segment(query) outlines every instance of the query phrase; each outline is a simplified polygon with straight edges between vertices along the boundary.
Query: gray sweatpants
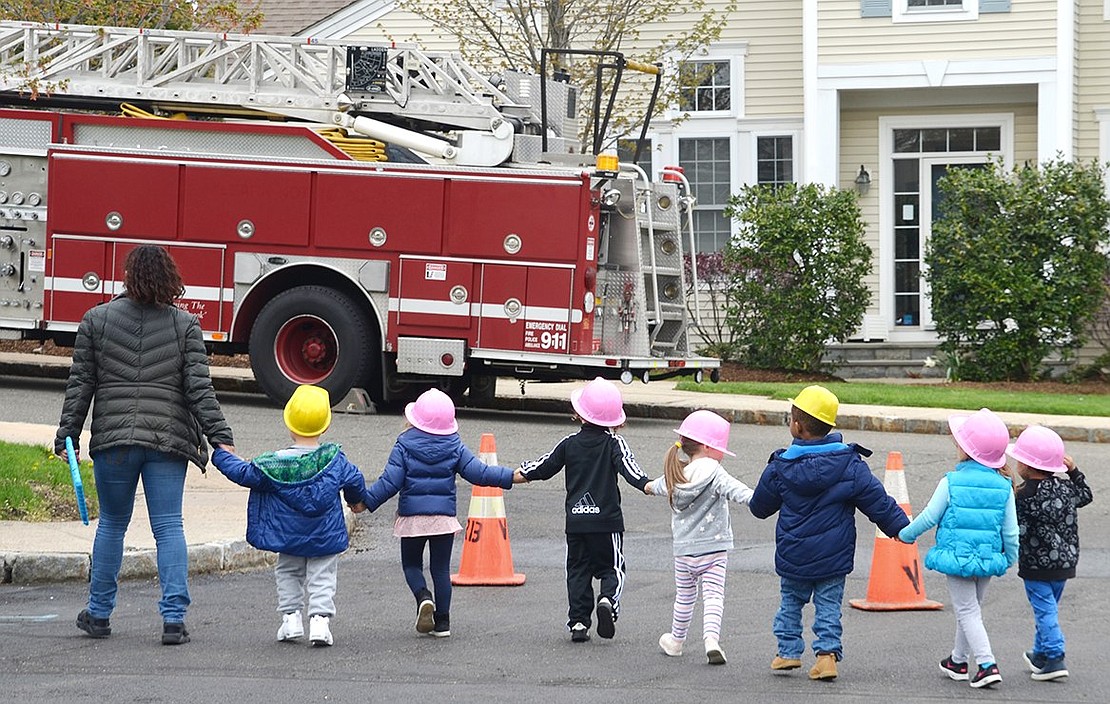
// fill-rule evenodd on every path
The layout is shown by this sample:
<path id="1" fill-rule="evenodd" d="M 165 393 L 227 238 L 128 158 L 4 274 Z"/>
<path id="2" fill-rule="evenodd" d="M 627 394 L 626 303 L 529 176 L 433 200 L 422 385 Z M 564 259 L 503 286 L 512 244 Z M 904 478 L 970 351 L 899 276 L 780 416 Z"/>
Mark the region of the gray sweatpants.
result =
<path id="1" fill-rule="evenodd" d="M 957 621 L 957 625 L 952 657 L 955 662 L 970 662 L 969 656 L 973 657 L 975 664 L 981 665 L 996 662 L 987 633 L 982 620 L 981 605 L 990 582 L 990 577 L 966 578 L 948 575 L 947 584 Z"/>
<path id="2" fill-rule="evenodd" d="M 275 569 L 275 576 L 278 599 L 278 612 L 289 613 L 304 609 L 306 590 L 308 594 L 308 605 L 307 616 L 318 615 L 334 616 L 335 612 L 334 598 L 337 587 L 337 568 L 340 554 L 315 557 L 303 557 L 279 553 Z"/>

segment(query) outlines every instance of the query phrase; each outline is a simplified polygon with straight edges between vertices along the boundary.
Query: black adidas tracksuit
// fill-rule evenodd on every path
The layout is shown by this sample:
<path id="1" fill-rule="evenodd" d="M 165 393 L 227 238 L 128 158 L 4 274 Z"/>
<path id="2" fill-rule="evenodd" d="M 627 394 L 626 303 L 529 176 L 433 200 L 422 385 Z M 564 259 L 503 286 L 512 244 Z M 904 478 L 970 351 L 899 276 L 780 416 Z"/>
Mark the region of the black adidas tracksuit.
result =
<path id="1" fill-rule="evenodd" d="M 590 627 L 594 607 L 593 578 L 601 580 L 598 598 L 607 597 L 613 605 L 614 621 L 619 611 L 619 601 L 624 583 L 623 535 L 624 527 L 620 493 L 616 480 L 618 471 L 632 485 L 642 492 L 649 479 L 639 466 L 625 440 L 610 429 L 584 423 L 580 431 L 564 438 L 548 453 L 537 459 L 523 463 L 520 470 L 528 481 L 549 479 L 565 467 L 566 499 L 565 503 L 567 551 L 568 628 L 577 623 Z"/>

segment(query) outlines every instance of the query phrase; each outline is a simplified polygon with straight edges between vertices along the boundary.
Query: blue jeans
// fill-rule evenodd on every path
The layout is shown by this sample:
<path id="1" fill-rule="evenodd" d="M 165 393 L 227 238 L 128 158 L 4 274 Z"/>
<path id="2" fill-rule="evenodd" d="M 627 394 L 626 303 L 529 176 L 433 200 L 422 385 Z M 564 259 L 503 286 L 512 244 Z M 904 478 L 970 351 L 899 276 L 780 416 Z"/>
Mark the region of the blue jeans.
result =
<path id="1" fill-rule="evenodd" d="M 838 660 L 842 658 L 842 637 L 841 609 L 846 577 L 841 576 L 817 581 L 806 581 L 780 577 L 781 603 L 773 622 L 773 630 L 778 642 L 778 656 L 788 659 L 799 659 L 804 652 L 805 643 L 802 637 L 802 609 L 812 598 L 815 611 L 814 622 L 812 628 L 815 638 L 812 646 L 815 653 L 831 653 L 836 655 Z"/>
<path id="2" fill-rule="evenodd" d="M 1050 660 L 1063 657 L 1065 653 L 1065 641 L 1058 619 L 1058 607 L 1065 586 L 1066 580 L 1048 581 L 1026 580 L 1024 582 L 1027 597 L 1033 610 L 1036 625 L 1033 649 L 1035 653 L 1042 654 Z"/>
<path id="3" fill-rule="evenodd" d="M 183 457 L 138 446 L 118 446 L 97 452 L 92 458 L 100 512 L 93 547 L 88 608 L 90 615 L 97 618 L 109 618 L 115 607 L 125 534 L 132 516 L 138 482 L 142 479 L 149 519 L 156 544 L 158 575 L 162 593 L 159 608 L 164 622 L 182 623 L 190 600 L 187 583 L 188 557 L 182 522 L 182 501 L 187 462 Z"/>
<path id="4" fill-rule="evenodd" d="M 435 611 L 439 614 L 449 614 L 451 605 L 452 589 L 450 578 L 450 565 L 454 539 L 453 533 L 435 535 L 401 538 L 401 563 L 406 582 L 415 597 L 427 587 L 423 566 L 424 546 L 428 545 L 429 568 L 434 588 Z"/>

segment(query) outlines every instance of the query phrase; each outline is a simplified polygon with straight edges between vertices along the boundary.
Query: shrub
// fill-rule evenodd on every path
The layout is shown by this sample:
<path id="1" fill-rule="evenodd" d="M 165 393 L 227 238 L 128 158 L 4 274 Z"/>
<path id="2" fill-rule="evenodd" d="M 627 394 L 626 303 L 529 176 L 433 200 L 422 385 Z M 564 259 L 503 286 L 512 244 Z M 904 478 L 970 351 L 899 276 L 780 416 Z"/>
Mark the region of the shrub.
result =
<path id="1" fill-rule="evenodd" d="M 812 184 L 786 184 L 776 187 L 748 186 L 731 199 L 726 212 L 739 222 L 739 233 L 725 250 L 725 261 L 734 271 L 729 294 L 729 320 L 739 347 L 739 360 L 753 367 L 821 371 L 824 349 L 830 341 L 845 341 L 859 326 L 871 295 L 862 280 L 871 272 L 871 250 L 864 241 L 864 226 L 854 192 Z"/>
<path id="2" fill-rule="evenodd" d="M 1083 344 L 1088 327 L 1103 298 L 1103 278 L 1108 270 L 1105 252 L 1110 204 L 1105 200 L 1103 180 L 1098 165 L 1059 161 L 1044 164 L 1041 168 L 1026 165 L 1007 172 L 996 162 L 983 169 L 952 169 L 938 184 L 942 197 L 926 255 L 926 274 L 931 287 L 933 316 L 943 349 L 953 362 L 952 369 L 961 378 L 971 380 L 1028 380 L 1039 376 L 1044 359 L 1054 351 L 1066 358 Z"/>
<path id="3" fill-rule="evenodd" d="M 731 307 L 730 295 L 736 267 L 725 260 L 723 251 L 711 252 L 700 252 L 696 254 L 697 270 L 697 284 L 695 288 L 691 258 L 688 254 L 684 257 L 685 279 L 687 285 L 686 302 L 689 323 L 693 330 L 704 343 L 704 347 L 698 352 L 726 360 L 735 359 L 737 346 L 734 331 L 729 321 L 728 311 Z"/>

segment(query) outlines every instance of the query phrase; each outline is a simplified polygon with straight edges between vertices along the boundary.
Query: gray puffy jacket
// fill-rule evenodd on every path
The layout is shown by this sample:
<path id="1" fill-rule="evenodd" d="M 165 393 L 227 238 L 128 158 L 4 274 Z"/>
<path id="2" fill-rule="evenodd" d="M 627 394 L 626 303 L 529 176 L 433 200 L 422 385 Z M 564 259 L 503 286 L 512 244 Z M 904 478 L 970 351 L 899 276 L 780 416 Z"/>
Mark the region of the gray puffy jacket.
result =
<path id="1" fill-rule="evenodd" d="M 56 453 L 63 454 L 66 436 L 73 438 L 75 449 L 91 403 L 93 408 L 89 454 L 116 446 L 135 445 L 180 455 L 203 469 L 208 463 L 208 450 L 202 436 L 213 444 L 233 445 L 233 436 L 218 404 L 209 373 L 207 354 L 197 318 L 173 306 L 140 304 L 122 296 L 88 310 L 79 325 L 55 447 Z"/>

